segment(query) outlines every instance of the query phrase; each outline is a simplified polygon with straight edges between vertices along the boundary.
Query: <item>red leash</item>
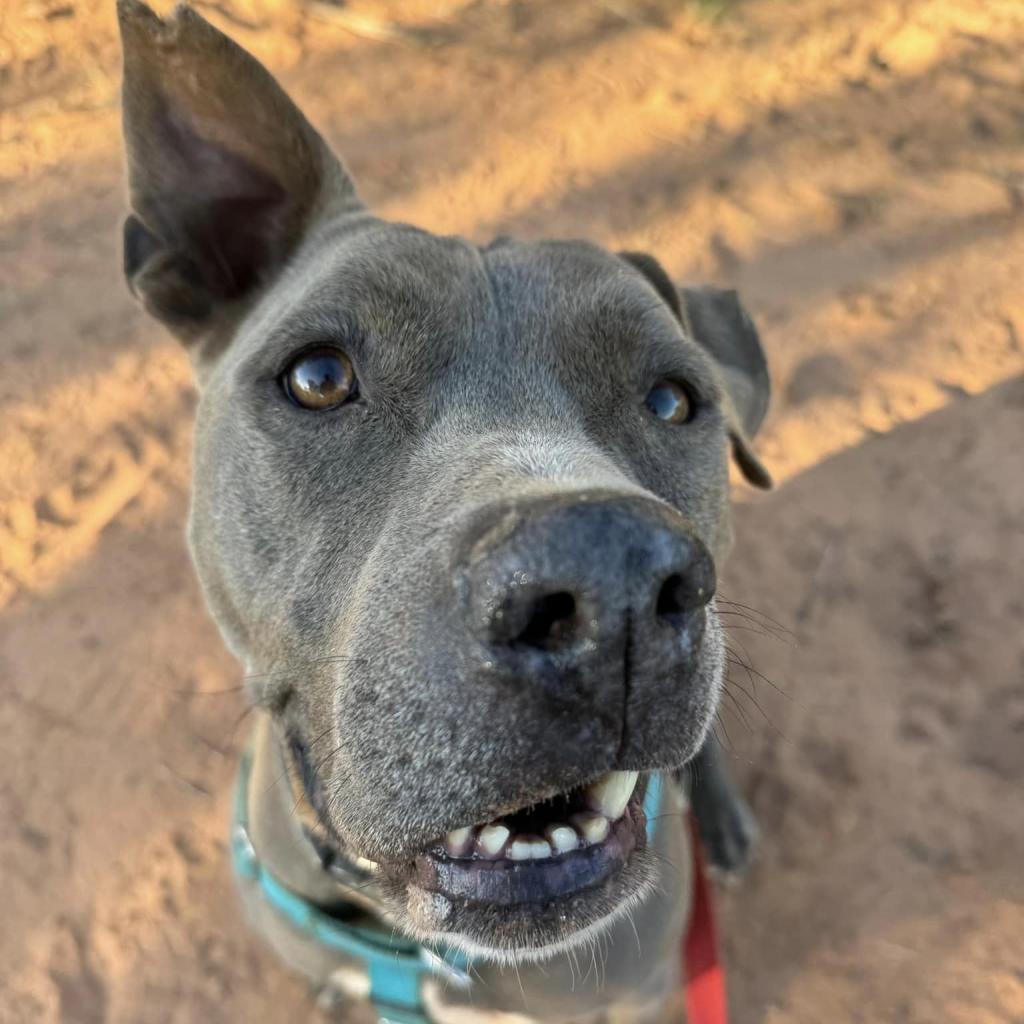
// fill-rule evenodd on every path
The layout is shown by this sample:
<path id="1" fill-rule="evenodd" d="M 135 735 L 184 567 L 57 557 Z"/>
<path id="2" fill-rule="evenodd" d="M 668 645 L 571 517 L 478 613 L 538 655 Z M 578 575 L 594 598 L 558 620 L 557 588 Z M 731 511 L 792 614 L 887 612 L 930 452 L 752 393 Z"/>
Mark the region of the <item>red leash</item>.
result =
<path id="1" fill-rule="evenodd" d="M 689 819 L 693 857 L 693 885 L 691 917 L 683 948 L 683 959 L 687 1024 L 729 1024 L 724 974 L 719 956 L 717 932 L 711 891 L 707 876 L 701 844 L 695 821 L 691 813 Z"/>

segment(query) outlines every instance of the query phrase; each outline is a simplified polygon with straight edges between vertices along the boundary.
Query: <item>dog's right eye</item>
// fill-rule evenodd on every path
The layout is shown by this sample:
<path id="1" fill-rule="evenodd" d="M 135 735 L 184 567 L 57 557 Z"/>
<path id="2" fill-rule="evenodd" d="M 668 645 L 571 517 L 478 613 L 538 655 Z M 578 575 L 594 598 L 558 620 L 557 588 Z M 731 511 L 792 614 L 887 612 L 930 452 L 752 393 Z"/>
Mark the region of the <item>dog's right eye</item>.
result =
<path id="1" fill-rule="evenodd" d="M 315 411 L 323 411 L 337 406 L 355 397 L 358 387 L 352 363 L 344 353 L 336 349 L 324 348 L 304 353 L 293 361 L 284 375 L 282 382 L 285 392 L 293 402 L 303 408 Z"/>

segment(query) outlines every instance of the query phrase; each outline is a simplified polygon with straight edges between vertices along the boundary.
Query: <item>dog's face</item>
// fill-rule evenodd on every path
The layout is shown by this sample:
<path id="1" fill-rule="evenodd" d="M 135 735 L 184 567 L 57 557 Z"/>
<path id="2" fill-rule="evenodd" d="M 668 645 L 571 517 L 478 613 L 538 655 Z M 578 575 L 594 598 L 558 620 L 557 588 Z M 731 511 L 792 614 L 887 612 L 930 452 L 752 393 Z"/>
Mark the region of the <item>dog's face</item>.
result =
<path id="1" fill-rule="evenodd" d="M 125 117 L 133 211 L 126 226 L 126 269 L 137 296 L 191 346 L 201 383 L 190 538 L 210 608 L 249 674 L 253 700 L 270 711 L 329 840 L 345 854 L 374 862 L 394 920 L 407 931 L 495 956 L 540 956 L 578 940 L 626 908 L 653 878 L 641 807 L 648 772 L 678 767 L 697 753 L 714 714 L 725 659 L 714 602 L 715 564 L 727 547 L 727 456 L 730 439 L 749 478 L 768 482 L 745 442 L 763 417 L 768 381 L 756 334 L 730 292 L 676 291 L 650 257 L 609 253 L 587 243 L 496 243 L 485 248 L 375 219 L 363 209 L 342 167 L 262 68 L 189 10 L 163 23 L 138 3 L 121 0 L 125 55 Z"/>

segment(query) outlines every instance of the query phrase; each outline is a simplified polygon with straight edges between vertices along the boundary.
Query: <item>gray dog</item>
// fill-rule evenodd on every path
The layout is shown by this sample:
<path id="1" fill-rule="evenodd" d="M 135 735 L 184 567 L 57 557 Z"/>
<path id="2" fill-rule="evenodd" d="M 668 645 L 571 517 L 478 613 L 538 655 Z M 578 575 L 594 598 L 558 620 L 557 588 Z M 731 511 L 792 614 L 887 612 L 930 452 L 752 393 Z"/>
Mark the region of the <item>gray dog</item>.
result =
<path id="1" fill-rule="evenodd" d="M 163 21 L 137 0 L 119 0 L 124 50 L 124 118 L 132 211 L 124 227 L 125 271 L 135 296 L 189 347 L 200 388 L 189 542 L 208 603 L 230 647 L 244 665 L 261 719 L 243 766 L 231 847 L 247 908 L 276 948 L 314 982 L 324 1001 L 362 995 L 389 1021 L 637 1021 L 657 1018 L 679 985 L 678 951 L 689 913 L 691 855 L 679 772 L 697 757 L 701 768 L 693 806 L 714 862 L 733 869 L 745 858 L 753 826 L 706 740 L 722 684 L 725 645 L 715 601 L 716 567 L 730 544 L 727 449 L 753 484 L 771 483 L 748 443 L 766 412 L 769 377 L 755 329 L 731 292 L 676 288 L 653 258 L 574 242 L 475 244 L 380 220 L 365 208 L 343 166 L 263 67 L 187 7 Z"/>

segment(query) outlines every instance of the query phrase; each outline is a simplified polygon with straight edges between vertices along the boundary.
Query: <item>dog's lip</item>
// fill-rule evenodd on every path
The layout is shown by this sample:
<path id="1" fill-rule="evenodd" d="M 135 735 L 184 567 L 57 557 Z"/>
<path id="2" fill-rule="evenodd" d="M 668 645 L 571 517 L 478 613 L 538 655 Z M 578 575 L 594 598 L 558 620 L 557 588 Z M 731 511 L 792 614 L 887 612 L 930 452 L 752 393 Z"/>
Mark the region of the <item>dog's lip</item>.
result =
<path id="1" fill-rule="evenodd" d="M 639 805 L 631 805 L 623 816 L 611 826 L 608 834 L 602 841 L 542 860 L 512 860 L 458 859 L 427 852 L 416 857 L 413 882 L 421 888 L 448 898 L 480 906 L 507 906 L 527 904 L 549 904 L 573 897 L 604 882 L 627 864 L 644 831 L 644 815 Z"/>
<path id="2" fill-rule="evenodd" d="M 554 902 L 599 885 L 624 866 L 644 835 L 643 784 L 639 785 L 637 772 L 611 772 L 592 784 L 487 825 L 455 830 L 414 857 L 412 881 L 418 887 L 468 904 L 501 906 Z M 541 832 L 513 832 L 514 825 L 525 817 L 528 824 L 543 821 L 546 809 L 556 815 Z M 578 809 L 563 821 L 558 816 L 575 804 Z"/>

